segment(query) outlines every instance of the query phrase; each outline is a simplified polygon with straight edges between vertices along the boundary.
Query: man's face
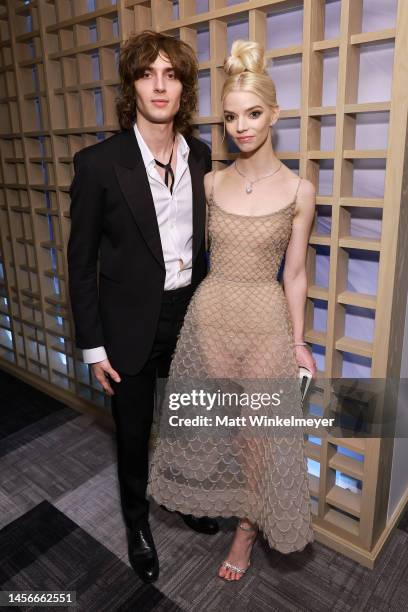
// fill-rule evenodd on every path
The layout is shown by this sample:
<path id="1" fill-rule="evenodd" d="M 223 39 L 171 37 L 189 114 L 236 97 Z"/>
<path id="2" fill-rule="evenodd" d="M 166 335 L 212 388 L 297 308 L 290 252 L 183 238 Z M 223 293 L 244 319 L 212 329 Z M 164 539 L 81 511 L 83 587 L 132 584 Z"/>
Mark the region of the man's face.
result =
<path id="1" fill-rule="evenodd" d="M 136 93 L 136 102 L 137 112 L 141 114 L 147 121 L 154 123 L 168 123 L 173 120 L 179 109 L 182 90 L 182 83 L 176 78 L 174 70 L 169 60 L 166 56 L 158 55 L 153 63 L 145 71 L 143 75 L 134 82 Z"/>

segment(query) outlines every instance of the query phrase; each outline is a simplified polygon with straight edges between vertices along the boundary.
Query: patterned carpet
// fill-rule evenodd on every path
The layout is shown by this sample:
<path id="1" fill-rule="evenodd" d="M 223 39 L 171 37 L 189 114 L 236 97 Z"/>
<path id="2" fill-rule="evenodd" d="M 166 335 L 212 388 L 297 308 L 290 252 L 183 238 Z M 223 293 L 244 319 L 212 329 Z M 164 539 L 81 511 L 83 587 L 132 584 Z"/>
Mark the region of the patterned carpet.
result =
<path id="1" fill-rule="evenodd" d="M 385 548 L 375 570 L 371 571 L 318 543 L 309 546 L 302 552 L 285 556 L 267 548 L 261 539 L 255 544 L 250 572 L 238 583 L 225 583 L 216 576 L 217 564 L 224 558 L 233 529 L 233 521 L 222 520 L 220 533 L 212 537 L 194 533 L 186 527 L 179 517 L 152 506 L 151 524 L 161 563 L 160 579 L 153 585 L 144 585 L 135 575 L 128 562 L 125 530 L 120 509 L 116 472 L 114 436 L 87 416 L 82 415 L 0 370 L 1 405 L 0 410 L 0 591 L 76 591 L 76 605 L 69 607 L 11 607 L 2 609 L 23 610 L 131 611 L 230 612 L 367 611 L 399 611 L 408 609 L 408 511 L 402 518 Z"/>

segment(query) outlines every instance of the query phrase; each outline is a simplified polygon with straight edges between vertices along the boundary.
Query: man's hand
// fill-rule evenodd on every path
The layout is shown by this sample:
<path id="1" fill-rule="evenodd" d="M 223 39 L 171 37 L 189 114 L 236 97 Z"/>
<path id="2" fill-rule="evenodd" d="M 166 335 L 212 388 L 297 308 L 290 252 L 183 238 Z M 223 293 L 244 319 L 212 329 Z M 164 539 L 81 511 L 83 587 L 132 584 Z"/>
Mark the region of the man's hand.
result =
<path id="1" fill-rule="evenodd" d="M 115 394 L 109 382 L 108 377 L 111 377 L 117 383 L 121 382 L 119 374 L 112 368 L 110 363 L 108 359 L 98 362 L 92 364 L 92 371 L 95 377 L 99 382 L 102 386 L 105 392 L 111 396 Z"/>

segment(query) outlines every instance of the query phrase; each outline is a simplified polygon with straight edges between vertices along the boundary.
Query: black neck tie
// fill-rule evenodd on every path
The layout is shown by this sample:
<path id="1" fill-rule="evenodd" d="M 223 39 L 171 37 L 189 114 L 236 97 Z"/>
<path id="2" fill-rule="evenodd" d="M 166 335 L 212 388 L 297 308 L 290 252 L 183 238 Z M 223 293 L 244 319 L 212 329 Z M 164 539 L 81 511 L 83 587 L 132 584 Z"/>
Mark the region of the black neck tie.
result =
<path id="1" fill-rule="evenodd" d="M 169 178 L 170 177 L 171 178 L 170 193 L 172 193 L 175 179 L 173 170 L 171 166 L 171 162 L 173 153 L 174 143 L 174 138 L 173 140 L 173 144 L 171 154 L 169 160 L 167 164 L 162 163 L 156 159 L 155 160 L 156 164 L 161 167 L 165 169 L 165 177 L 164 181 L 167 187 L 168 186 Z"/>

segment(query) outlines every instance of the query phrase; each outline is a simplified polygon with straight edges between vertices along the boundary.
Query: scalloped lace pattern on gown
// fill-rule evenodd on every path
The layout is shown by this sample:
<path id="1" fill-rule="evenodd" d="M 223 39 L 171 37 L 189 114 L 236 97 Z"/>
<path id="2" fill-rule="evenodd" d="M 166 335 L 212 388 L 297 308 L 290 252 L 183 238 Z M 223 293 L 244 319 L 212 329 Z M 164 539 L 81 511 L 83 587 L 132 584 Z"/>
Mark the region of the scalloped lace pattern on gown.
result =
<path id="1" fill-rule="evenodd" d="M 295 416 L 303 416 L 291 320 L 284 292 L 276 277 L 291 235 L 295 200 L 288 205 L 268 215 L 246 216 L 229 212 L 215 202 L 212 189 L 209 202 L 210 271 L 195 293 L 189 305 L 172 362 L 166 389 L 170 389 L 183 380 L 227 379 L 231 380 L 289 378 L 295 386 Z M 244 431 L 227 435 L 214 435 L 203 428 L 187 430 L 174 427 L 170 435 L 158 437 L 150 468 L 148 492 L 156 501 L 170 509 L 198 516 L 247 517 L 258 524 L 270 546 L 283 553 L 301 550 L 314 539 L 303 432 L 283 435 L 278 428 L 270 427 L 262 436 L 246 435 Z"/>

